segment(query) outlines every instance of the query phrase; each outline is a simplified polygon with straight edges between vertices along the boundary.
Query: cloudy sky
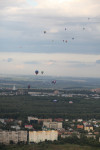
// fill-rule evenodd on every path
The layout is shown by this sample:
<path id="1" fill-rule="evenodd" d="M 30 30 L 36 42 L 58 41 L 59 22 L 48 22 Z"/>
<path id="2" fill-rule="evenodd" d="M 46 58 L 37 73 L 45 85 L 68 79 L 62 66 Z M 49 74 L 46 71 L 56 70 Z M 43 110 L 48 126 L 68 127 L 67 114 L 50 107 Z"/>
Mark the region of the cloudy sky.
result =
<path id="1" fill-rule="evenodd" d="M 34 74 L 36 69 L 40 71 L 44 69 L 45 75 L 65 76 L 86 77 L 100 77 L 100 0 L 0 0 L 0 74 L 21 74 L 30 75 Z"/>

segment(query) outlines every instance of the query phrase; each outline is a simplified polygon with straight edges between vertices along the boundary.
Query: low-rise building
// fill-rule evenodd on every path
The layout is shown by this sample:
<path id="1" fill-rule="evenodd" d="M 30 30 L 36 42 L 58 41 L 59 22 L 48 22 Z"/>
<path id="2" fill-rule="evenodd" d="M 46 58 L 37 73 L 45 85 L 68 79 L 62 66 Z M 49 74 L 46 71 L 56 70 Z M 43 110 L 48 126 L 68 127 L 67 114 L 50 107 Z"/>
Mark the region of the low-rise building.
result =
<path id="1" fill-rule="evenodd" d="M 64 138 L 71 137 L 74 135 L 70 134 L 64 134 L 60 136 L 62 137 L 60 138 Z M 80 138 L 80 135 L 78 134 L 75 135 L 79 138 Z"/>
<path id="2" fill-rule="evenodd" d="M 83 129 L 85 127 L 82 125 L 77 125 L 77 129 Z"/>
<path id="3" fill-rule="evenodd" d="M 31 125 L 25 125 L 25 128 L 28 129 L 32 129 L 34 127 Z"/>
<path id="4" fill-rule="evenodd" d="M 43 122 L 52 122 L 52 119 L 50 118 L 46 119 L 38 119 L 38 123 Z"/>
<path id="5" fill-rule="evenodd" d="M 2 123 L 5 123 L 5 119 L 0 119 L 1 124 Z"/>
<path id="6" fill-rule="evenodd" d="M 94 135 L 99 135 L 99 132 L 94 132 Z"/>
<path id="7" fill-rule="evenodd" d="M 91 129 L 93 132 L 93 126 L 91 125 L 86 125 L 84 126 L 84 130 L 85 130 L 89 132 Z"/>
<path id="8" fill-rule="evenodd" d="M 43 126 L 47 126 L 45 127 L 52 129 L 57 129 L 62 128 L 62 122 L 43 122 Z"/>
<path id="9" fill-rule="evenodd" d="M 63 122 L 65 120 L 62 118 L 55 118 L 54 121 L 59 122 Z"/>
<path id="10" fill-rule="evenodd" d="M 29 95 L 34 96 L 39 96 L 43 93 L 39 92 L 28 92 Z"/>
<path id="11" fill-rule="evenodd" d="M 82 122 L 84 120 L 82 119 L 77 119 L 77 122 Z"/>
<path id="12" fill-rule="evenodd" d="M 97 89 L 91 89 L 92 92 L 100 93 L 100 88 L 95 88 Z"/>
<path id="13" fill-rule="evenodd" d="M 69 101 L 69 104 L 73 104 L 73 101 Z"/>
<path id="14" fill-rule="evenodd" d="M 17 124 L 21 126 L 22 124 L 22 120 L 18 120 L 17 123 Z"/>
<path id="15" fill-rule="evenodd" d="M 96 135 L 91 135 L 93 134 L 89 135 L 86 135 L 87 138 L 92 138 L 96 139 Z"/>
<path id="16" fill-rule="evenodd" d="M 74 123 L 77 121 L 74 119 L 71 121 Z"/>
<path id="17" fill-rule="evenodd" d="M 30 116 L 29 115 L 28 120 L 31 124 L 34 123 L 38 123 L 38 118 L 37 117 L 33 117 Z"/>
<path id="18" fill-rule="evenodd" d="M 56 131 L 58 131 L 58 135 L 61 135 L 65 133 L 65 129 L 63 128 L 61 128 Z"/>
<path id="19" fill-rule="evenodd" d="M 16 125 L 17 126 L 13 125 L 12 124 L 11 128 L 16 130 L 20 130 L 21 129 L 20 126 Z"/>
<path id="20" fill-rule="evenodd" d="M 70 119 L 65 119 L 65 122 L 68 122 L 69 120 Z"/>
<path id="21" fill-rule="evenodd" d="M 36 117 L 29 116 L 28 119 L 29 123 L 31 120 L 38 120 L 38 118 Z"/>

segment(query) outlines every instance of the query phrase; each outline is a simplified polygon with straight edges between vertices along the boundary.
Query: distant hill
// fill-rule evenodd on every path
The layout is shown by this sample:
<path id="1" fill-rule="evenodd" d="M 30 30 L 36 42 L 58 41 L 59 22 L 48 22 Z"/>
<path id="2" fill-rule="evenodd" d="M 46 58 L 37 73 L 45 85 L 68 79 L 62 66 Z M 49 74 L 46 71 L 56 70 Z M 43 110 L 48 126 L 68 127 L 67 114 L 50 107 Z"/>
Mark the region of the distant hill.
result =
<path id="1" fill-rule="evenodd" d="M 2 87 L 8 88 L 12 88 L 15 84 L 16 86 L 16 88 L 27 88 L 28 84 L 29 86 L 30 84 L 31 88 L 45 88 L 62 89 L 79 88 L 88 88 L 86 89 L 95 88 L 100 88 L 100 78 L 89 78 L 83 77 L 85 78 L 81 77 L 64 77 L 50 76 L 40 75 L 42 76 L 36 75 L 38 76 L 34 75 L 33 76 L 31 75 L 0 75 L 0 88 L 4 88 Z M 56 80 L 56 84 L 52 84 L 53 79 L 54 80 Z"/>

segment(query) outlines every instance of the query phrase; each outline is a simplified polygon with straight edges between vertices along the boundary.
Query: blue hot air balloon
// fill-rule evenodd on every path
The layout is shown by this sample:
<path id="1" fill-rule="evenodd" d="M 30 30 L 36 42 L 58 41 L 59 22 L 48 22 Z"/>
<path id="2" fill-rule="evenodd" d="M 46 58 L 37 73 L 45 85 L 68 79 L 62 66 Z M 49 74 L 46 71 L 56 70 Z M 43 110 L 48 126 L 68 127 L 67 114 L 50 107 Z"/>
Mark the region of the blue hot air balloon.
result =
<path id="1" fill-rule="evenodd" d="M 37 70 L 36 69 L 35 74 L 38 75 L 39 71 Z"/>

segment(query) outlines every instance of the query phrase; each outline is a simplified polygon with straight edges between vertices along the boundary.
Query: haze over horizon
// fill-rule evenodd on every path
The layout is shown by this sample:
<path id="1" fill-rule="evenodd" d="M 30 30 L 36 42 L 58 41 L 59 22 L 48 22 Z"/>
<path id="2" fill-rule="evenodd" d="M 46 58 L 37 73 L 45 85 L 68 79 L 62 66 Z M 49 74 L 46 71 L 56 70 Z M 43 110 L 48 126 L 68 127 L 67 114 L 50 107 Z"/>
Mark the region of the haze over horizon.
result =
<path id="1" fill-rule="evenodd" d="M 100 2 L 97 0 L 54 0 L 56 1 L 50 0 L 14 0 L 16 1 L 10 0 L 0 0 L 0 67 L 0 74 L 13 74 L 34 75 L 36 69 L 40 71 L 44 70 L 44 75 L 57 76 L 90 77 L 100 77 L 100 8 Z"/>

